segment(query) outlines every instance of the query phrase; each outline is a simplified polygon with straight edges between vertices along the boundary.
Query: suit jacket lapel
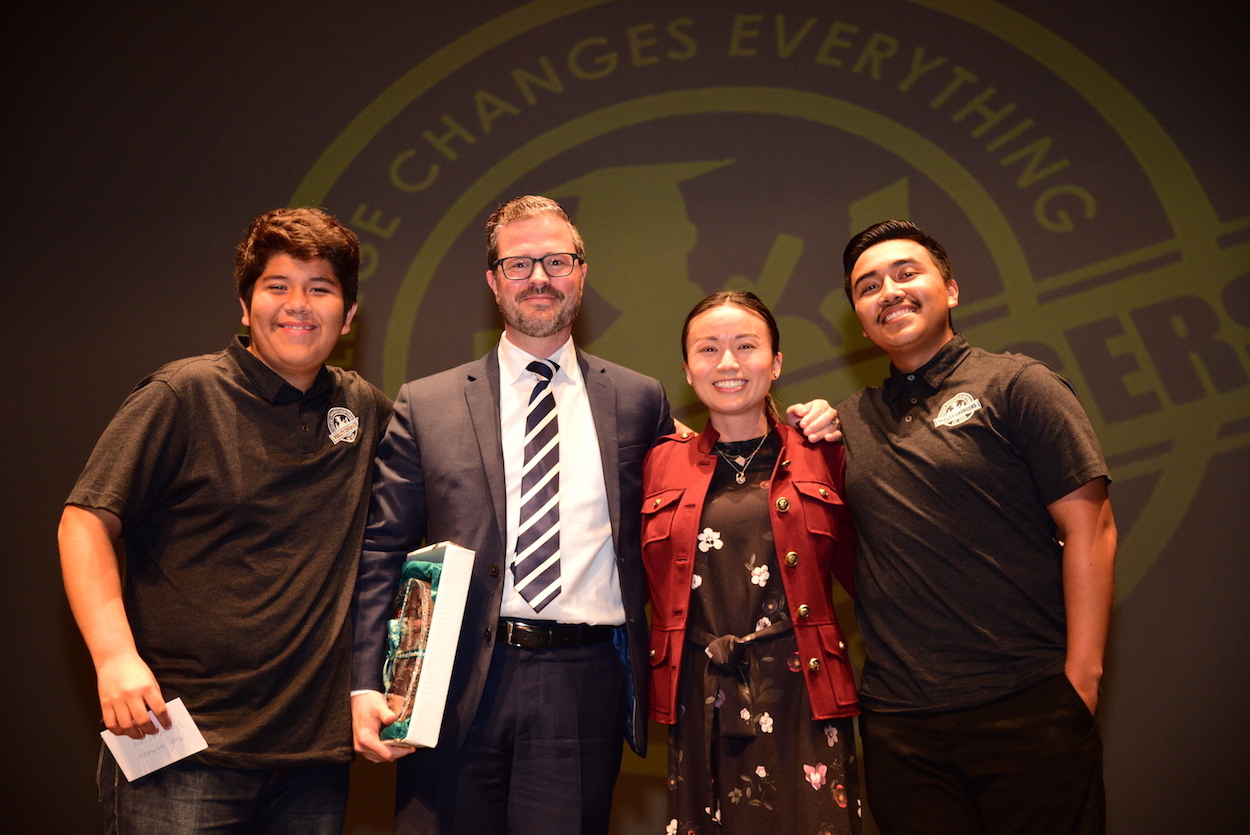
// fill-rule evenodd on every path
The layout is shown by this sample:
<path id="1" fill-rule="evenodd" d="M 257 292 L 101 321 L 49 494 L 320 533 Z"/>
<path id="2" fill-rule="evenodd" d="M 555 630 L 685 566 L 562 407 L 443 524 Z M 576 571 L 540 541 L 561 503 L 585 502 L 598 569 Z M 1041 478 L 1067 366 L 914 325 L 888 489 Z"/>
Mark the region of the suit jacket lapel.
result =
<path id="1" fill-rule="evenodd" d="M 585 384 L 600 449 L 607 501 L 614 543 L 620 553 L 620 482 L 617 476 L 619 469 L 619 441 L 617 423 L 617 396 L 615 383 L 603 365 L 586 356 L 579 349 L 576 354 Z"/>
<path id="2" fill-rule="evenodd" d="M 500 424 L 500 373 L 497 351 L 492 350 L 468 371 L 464 392 L 487 486 L 489 491 L 501 542 L 501 554 L 506 550 L 506 544 L 502 542 L 506 534 L 506 484 Z"/>

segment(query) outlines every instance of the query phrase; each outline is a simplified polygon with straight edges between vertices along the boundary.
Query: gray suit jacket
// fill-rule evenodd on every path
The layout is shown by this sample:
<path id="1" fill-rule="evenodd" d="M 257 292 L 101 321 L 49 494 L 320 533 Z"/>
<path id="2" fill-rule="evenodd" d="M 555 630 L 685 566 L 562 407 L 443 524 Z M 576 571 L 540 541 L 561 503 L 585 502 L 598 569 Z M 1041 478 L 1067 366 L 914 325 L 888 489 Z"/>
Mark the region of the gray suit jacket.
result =
<path id="1" fill-rule="evenodd" d="M 495 633 L 507 569 L 504 460 L 501 442 L 498 356 L 494 349 L 480 360 L 403 385 L 395 403 L 395 414 L 377 452 L 371 506 L 355 599 L 354 689 L 380 689 L 386 624 L 406 553 L 425 544 L 447 540 L 476 551 L 473 577 L 438 747 L 411 754 L 424 766 L 439 765 L 458 751 L 477 711 L 495 643 Z M 618 570 L 626 615 L 627 661 L 631 689 L 625 734 L 636 752 L 645 752 L 647 721 L 648 634 L 644 611 L 646 593 L 640 548 L 641 479 L 643 459 L 657 438 L 674 431 L 667 400 L 659 381 L 578 351 L 599 443 Z"/>

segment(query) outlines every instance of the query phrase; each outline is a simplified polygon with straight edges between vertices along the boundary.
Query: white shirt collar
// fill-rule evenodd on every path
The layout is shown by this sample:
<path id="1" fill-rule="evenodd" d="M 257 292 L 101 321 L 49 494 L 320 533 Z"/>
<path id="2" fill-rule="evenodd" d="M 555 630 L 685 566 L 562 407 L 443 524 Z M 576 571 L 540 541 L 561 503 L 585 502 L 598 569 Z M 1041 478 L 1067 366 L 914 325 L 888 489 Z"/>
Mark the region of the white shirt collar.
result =
<path id="1" fill-rule="evenodd" d="M 562 375 L 570 382 L 577 384 L 581 382 L 581 372 L 577 362 L 576 350 L 571 336 L 558 350 L 546 357 L 536 357 L 514 345 L 507 337 L 506 332 L 500 339 L 498 353 L 502 380 L 513 383 L 524 381 L 532 383 L 534 375 L 526 369 L 528 364 L 535 359 L 549 359 L 559 366 L 555 379 L 559 379 Z"/>

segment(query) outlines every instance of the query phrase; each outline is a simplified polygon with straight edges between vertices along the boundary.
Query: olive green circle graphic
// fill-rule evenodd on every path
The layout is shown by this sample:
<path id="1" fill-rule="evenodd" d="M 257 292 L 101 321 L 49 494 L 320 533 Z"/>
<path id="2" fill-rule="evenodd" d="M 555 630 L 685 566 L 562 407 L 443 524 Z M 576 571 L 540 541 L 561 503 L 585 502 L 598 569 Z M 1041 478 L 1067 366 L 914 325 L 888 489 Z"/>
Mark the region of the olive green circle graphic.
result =
<path id="1" fill-rule="evenodd" d="M 1220 289 L 1246 267 L 1243 247 L 1240 268 L 1220 254 L 1217 239 L 1222 230 L 1216 214 L 1187 160 L 1161 126 L 1124 87 L 1071 44 L 1026 17 L 991 0 L 913 0 L 991 33 L 1052 71 L 1103 116 L 1134 155 L 1154 190 L 1176 236 L 1165 247 L 1180 254 L 1180 261 L 1162 269 L 1144 271 L 1097 290 L 1074 295 L 1062 303 L 1047 305 L 1047 315 L 1064 323 L 1088 319 L 1090 310 L 1124 312 L 1129 299 L 1136 305 L 1173 298 L 1181 285 L 1191 292 L 1204 290 L 1218 311 Z M 1246 415 L 1249 405 L 1245 393 L 1234 391 L 1179 406 L 1172 404 L 1157 413 L 1126 421 L 1116 426 L 1097 425 L 1099 436 L 1111 458 L 1118 452 L 1166 444 L 1167 450 L 1114 468 L 1113 476 L 1122 480 L 1157 471 L 1159 476 L 1140 515 L 1140 520 L 1120 542 L 1117 572 L 1117 599 L 1123 599 L 1142 578 L 1166 545 L 1187 512 L 1205 473 L 1205 463 L 1215 454 L 1247 445 L 1245 434 L 1219 438 L 1220 425 Z M 1119 265 L 1100 264 L 1043 282 L 1034 287 L 1037 294 Z M 1036 317 L 1018 312 L 997 327 L 1018 328 L 1018 320 L 1035 321 Z M 1159 252 L 1126 253 L 1124 263 L 1146 262 Z M 1186 276 L 1223 276 L 1197 285 Z M 992 340 L 996 334 L 977 335 Z"/>
<path id="2" fill-rule="evenodd" d="M 429 232 L 412 261 L 390 315 L 384 353 L 384 387 L 391 391 L 407 380 L 407 350 L 424 294 L 434 278 L 435 271 L 465 227 L 477 220 L 488 201 L 524 173 L 560 153 L 592 139 L 635 124 L 676 115 L 724 113 L 776 115 L 808 120 L 871 140 L 908 161 L 930 176 L 962 209 L 991 247 L 996 267 L 1017 284 L 1016 295 L 1022 295 L 1032 282 L 1030 269 L 1012 229 L 989 194 L 962 166 L 930 141 L 898 123 L 851 103 L 816 94 L 779 88 L 731 87 L 676 91 L 632 100 L 580 116 L 534 139 L 501 159 L 458 197 Z"/>
<path id="3" fill-rule="evenodd" d="M 1035 278 L 1010 223 L 988 191 L 933 141 L 875 112 L 830 96 L 775 87 L 729 87 L 674 91 L 621 102 L 571 119 L 500 158 L 450 205 L 419 243 L 389 315 L 384 350 L 383 386 L 391 391 L 407 377 L 407 353 L 417 315 L 435 268 L 462 232 L 508 183 L 564 150 L 623 127 L 666 116 L 723 113 L 756 113 L 800 118 L 861 137 L 910 163 L 953 199 L 987 245 L 1004 284 L 1000 295 L 963 308 L 967 314 L 1006 302 L 1012 315 L 966 328 L 973 342 L 990 348 L 1031 339 L 1052 346 L 1064 363 L 1066 374 L 1087 406 L 1092 392 L 1068 343 L 1057 336 L 1065 326 L 1086 323 L 1096 316 L 1128 318 L 1129 308 L 1174 299 L 1180 287 L 1207 300 L 1219 314 L 1223 331 L 1237 335 L 1244 351 L 1246 328 L 1229 321 L 1219 298 L 1222 286 L 1250 270 L 1247 245 L 1221 249 L 1218 238 L 1249 223 L 1221 224 L 1191 167 L 1160 125 L 1125 88 L 1068 42 L 1019 13 L 990 0 L 910 0 L 990 34 L 1047 69 L 1098 112 L 1124 144 L 1151 185 L 1172 231 L 1172 238 L 1052 276 Z M 1181 404 L 1167 402 L 1148 414 L 1109 423 L 1090 411 L 1117 480 L 1155 479 L 1137 520 L 1121 538 L 1117 597 L 1128 594 L 1167 545 L 1195 495 L 1211 456 L 1247 445 L 1246 431 L 1220 431 L 1250 413 L 1245 392 L 1236 389 Z M 369 104 L 322 155 L 291 198 L 295 205 L 318 204 L 383 128 L 452 72 L 540 26 L 615 0 L 538 0 L 507 13 L 452 42 L 413 68 Z M 1131 350 L 1146 356 L 1130 330 L 1124 337 Z M 1089 279 L 1113 274 L 1115 280 L 1098 283 Z"/>
<path id="4" fill-rule="evenodd" d="M 319 158 L 292 197 L 291 205 L 320 205 L 332 186 L 382 128 L 447 75 L 480 57 L 489 50 L 547 23 L 614 0 L 538 0 L 499 17 L 448 44 L 412 69 L 381 94 L 362 111 Z"/>

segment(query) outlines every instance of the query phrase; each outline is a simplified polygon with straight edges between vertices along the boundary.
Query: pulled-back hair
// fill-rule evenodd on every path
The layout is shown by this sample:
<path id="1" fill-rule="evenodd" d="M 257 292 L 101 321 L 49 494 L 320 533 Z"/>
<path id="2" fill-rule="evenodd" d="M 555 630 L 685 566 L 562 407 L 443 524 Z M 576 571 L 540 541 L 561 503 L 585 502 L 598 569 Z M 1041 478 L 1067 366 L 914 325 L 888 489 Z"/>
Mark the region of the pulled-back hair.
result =
<path id="1" fill-rule="evenodd" d="M 724 306 L 737 307 L 760 317 L 766 325 L 770 336 L 772 356 L 775 357 L 780 351 L 780 338 L 779 329 L 775 319 L 769 308 L 755 294 L 748 291 L 718 291 L 708 296 L 694 306 L 684 321 L 681 334 L 681 349 L 684 362 L 688 358 L 686 342 L 691 324 L 698 316 L 713 309 Z M 765 400 L 765 409 L 775 421 L 782 422 L 780 410 L 770 390 Z"/>
<path id="2" fill-rule="evenodd" d="M 546 197 L 534 195 L 526 195 L 511 199 L 498 207 L 491 215 L 486 224 L 488 270 L 493 270 L 495 262 L 498 258 L 498 242 L 499 228 L 510 223 L 546 214 L 553 215 L 568 224 L 574 242 L 575 252 L 584 264 L 585 260 L 585 247 L 580 233 L 564 209 L 555 201 Z"/>
<path id="3" fill-rule="evenodd" d="M 852 293 L 852 271 L 860 256 L 870 247 L 888 240 L 901 239 L 914 241 L 924 247 L 930 254 L 944 281 L 953 281 L 953 271 L 948 257 L 942 245 L 921 230 L 912 222 L 905 220 L 887 220 L 873 225 L 857 234 L 848 242 L 843 255 L 844 277 L 844 291 L 853 304 Z"/>
<path id="4" fill-rule="evenodd" d="M 340 283 L 346 310 L 350 310 L 357 300 L 360 248 L 357 236 L 326 211 L 314 208 L 280 208 L 261 215 L 252 221 L 245 237 L 236 250 L 235 278 L 238 295 L 250 309 L 254 285 L 274 256 L 284 254 L 301 261 L 326 260 Z"/>
<path id="5" fill-rule="evenodd" d="M 771 349 L 774 356 L 780 352 L 780 336 L 778 326 L 773 315 L 767 306 L 753 293 L 746 291 L 718 291 L 708 296 L 694 306 L 686 317 L 681 334 L 681 348 L 684 362 L 687 358 L 686 341 L 691 323 L 696 317 L 709 310 L 723 306 L 736 306 L 760 317 L 765 323 L 768 329 L 771 341 Z"/>

